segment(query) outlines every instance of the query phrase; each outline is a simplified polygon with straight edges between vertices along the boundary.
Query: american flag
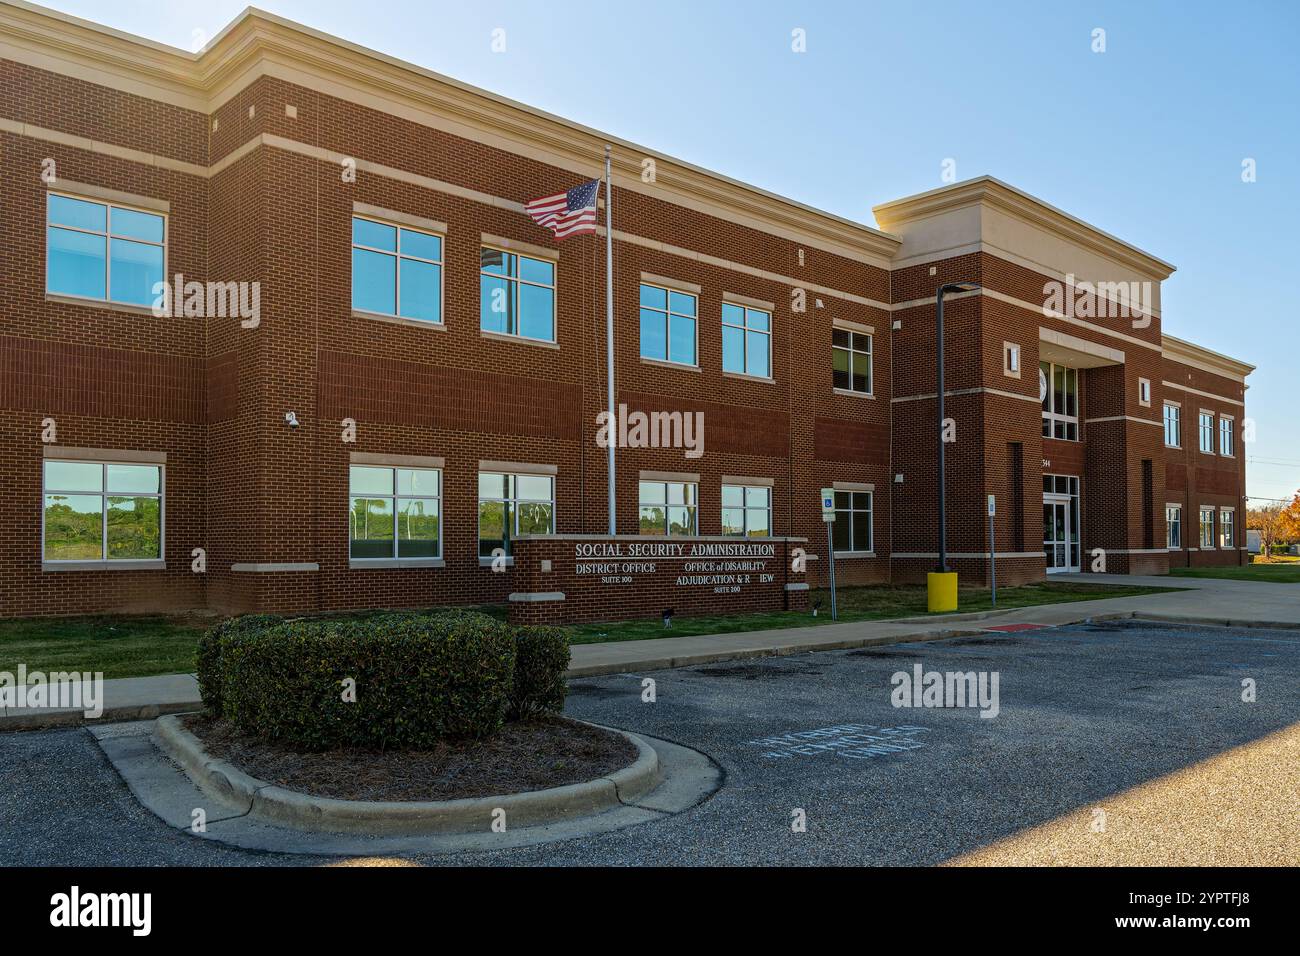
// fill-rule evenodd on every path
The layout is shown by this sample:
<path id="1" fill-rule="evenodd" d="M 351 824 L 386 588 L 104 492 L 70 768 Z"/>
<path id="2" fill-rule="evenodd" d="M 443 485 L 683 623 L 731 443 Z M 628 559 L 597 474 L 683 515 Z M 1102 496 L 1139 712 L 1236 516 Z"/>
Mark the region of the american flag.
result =
<path id="1" fill-rule="evenodd" d="M 561 193 L 541 198 L 528 202 L 525 207 L 526 212 L 540 225 L 553 231 L 556 239 L 563 239 L 573 235 L 592 234 L 596 233 L 597 198 L 600 182 L 598 178 Z"/>

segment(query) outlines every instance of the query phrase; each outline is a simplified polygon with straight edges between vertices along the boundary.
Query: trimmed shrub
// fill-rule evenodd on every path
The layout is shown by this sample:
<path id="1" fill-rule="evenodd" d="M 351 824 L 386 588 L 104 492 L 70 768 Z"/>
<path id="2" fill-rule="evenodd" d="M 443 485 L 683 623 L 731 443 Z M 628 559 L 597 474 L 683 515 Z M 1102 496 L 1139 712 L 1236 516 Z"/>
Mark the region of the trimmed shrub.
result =
<path id="1" fill-rule="evenodd" d="M 285 620 L 265 628 L 252 628 L 223 636 L 219 642 L 221 712 L 238 733 L 289 743 L 311 751 L 339 747 L 428 749 L 444 738 L 482 737 L 498 730 L 506 717 L 516 664 L 516 640 L 509 625 L 473 611 L 394 613 L 358 618 Z M 344 701 L 345 680 L 355 680 L 355 702 Z"/>
<path id="2" fill-rule="evenodd" d="M 250 614 L 226 619 L 209 628 L 199 640 L 196 651 L 196 673 L 201 699 L 209 716 L 218 717 L 222 714 L 221 689 L 221 639 L 228 636 L 262 630 L 281 622 L 282 618 L 274 615 Z"/>
<path id="3" fill-rule="evenodd" d="M 558 714 L 562 711 L 567 692 L 566 672 L 570 661 L 569 635 L 565 628 L 543 626 L 516 627 L 517 657 L 508 715 L 509 720 L 525 720 L 544 714 Z"/>

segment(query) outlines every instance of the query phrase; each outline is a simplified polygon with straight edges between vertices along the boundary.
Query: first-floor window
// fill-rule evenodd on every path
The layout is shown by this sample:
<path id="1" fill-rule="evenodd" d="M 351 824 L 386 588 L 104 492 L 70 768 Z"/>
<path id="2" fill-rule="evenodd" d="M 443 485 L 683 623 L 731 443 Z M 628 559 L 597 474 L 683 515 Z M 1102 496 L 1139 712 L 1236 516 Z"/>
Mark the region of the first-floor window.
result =
<path id="1" fill-rule="evenodd" d="M 367 466 L 352 466 L 350 470 L 350 558 L 359 560 L 374 559 L 427 559 L 441 557 L 440 499 L 441 495 L 441 472 L 437 469 L 422 469 Z"/>
<path id="2" fill-rule="evenodd" d="M 481 557 L 491 557 L 496 549 L 502 549 L 506 555 L 511 554 L 511 539 L 522 534 L 554 534 L 554 478 L 548 475 L 493 473 L 479 473 L 479 553 Z"/>
<path id="3" fill-rule="evenodd" d="M 1181 506 L 1166 506 L 1167 540 L 1167 547 L 1171 549 L 1181 548 Z"/>
<path id="4" fill-rule="evenodd" d="M 697 485 L 691 482 L 669 481 L 643 481 L 639 485 L 639 528 L 641 534 L 656 535 L 695 535 L 697 527 Z"/>
<path id="5" fill-rule="evenodd" d="M 730 536 L 763 537 L 771 534 L 771 488 L 764 486 L 725 485 L 721 487 L 722 509 L 722 534 Z"/>
<path id="6" fill-rule="evenodd" d="M 163 513 L 162 466 L 105 462 L 46 460 L 44 466 L 43 557 L 45 561 L 102 561 L 162 559 Z"/>
<path id="7" fill-rule="evenodd" d="M 1199 541 L 1201 549 L 1214 549 L 1214 509 L 1202 507 L 1199 513 Z"/>
<path id="8" fill-rule="evenodd" d="M 1235 510 L 1228 508 L 1220 509 L 1220 547 L 1230 549 L 1235 547 Z"/>
<path id="9" fill-rule="evenodd" d="M 872 533 L 872 492 L 835 490 L 834 494 L 835 518 L 833 525 L 834 548 L 836 552 L 868 552 L 873 550 Z"/>

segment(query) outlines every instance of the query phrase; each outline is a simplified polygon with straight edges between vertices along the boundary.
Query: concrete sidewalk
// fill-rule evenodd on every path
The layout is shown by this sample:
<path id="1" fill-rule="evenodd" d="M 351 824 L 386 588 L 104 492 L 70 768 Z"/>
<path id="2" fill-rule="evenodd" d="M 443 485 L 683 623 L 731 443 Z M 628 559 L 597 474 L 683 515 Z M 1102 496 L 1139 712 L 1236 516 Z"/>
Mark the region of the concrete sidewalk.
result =
<path id="1" fill-rule="evenodd" d="M 785 655 L 977 634 L 993 626 L 1024 624 L 1059 626 L 1089 619 L 1134 617 L 1176 623 L 1220 626 L 1300 628 L 1300 584 L 1153 576 L 1075 574 L 1053 576 L 1053 580 L 1098 584 L 1180 587 L 1188 590 L 996 611 L 883 621 L 828 624 L 809 627 L 580 645 L 572 647 L 570 678 L 673 668 L 737 659 Z M 197 682 L 191 673 L 104 681 L 104 713 L 97 720 L 87 721 L 80 710 L 0 708 L 0 731 L 143 719 L 200 708 Z"/>

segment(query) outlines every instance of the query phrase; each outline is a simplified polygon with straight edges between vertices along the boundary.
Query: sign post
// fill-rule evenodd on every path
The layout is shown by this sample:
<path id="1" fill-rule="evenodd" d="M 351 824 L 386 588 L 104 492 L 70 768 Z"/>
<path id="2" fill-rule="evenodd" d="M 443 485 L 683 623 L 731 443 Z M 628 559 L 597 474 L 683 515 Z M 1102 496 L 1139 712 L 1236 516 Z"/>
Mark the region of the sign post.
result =
<path id="1" fill-rule="evenodd" d="M 992 606 L 996 608 L 996 580 L 994 520 L 996 512 L 996 500 L 994 495 L 990 494 L 988 498 L 987 509 L 989 524 L 990 585 Z"/>
<path id="2" fill-rule="evenodd" d="M 832 620 L 838 620 L 836 594 L 835 569 L 833 534 L 833 524 L 836 519 L 834 500 L 834 492 L 832 488 L 822 488 L 821 493 L 822 516 L 827 528 L 829 579 L 830 583 Z"/>

